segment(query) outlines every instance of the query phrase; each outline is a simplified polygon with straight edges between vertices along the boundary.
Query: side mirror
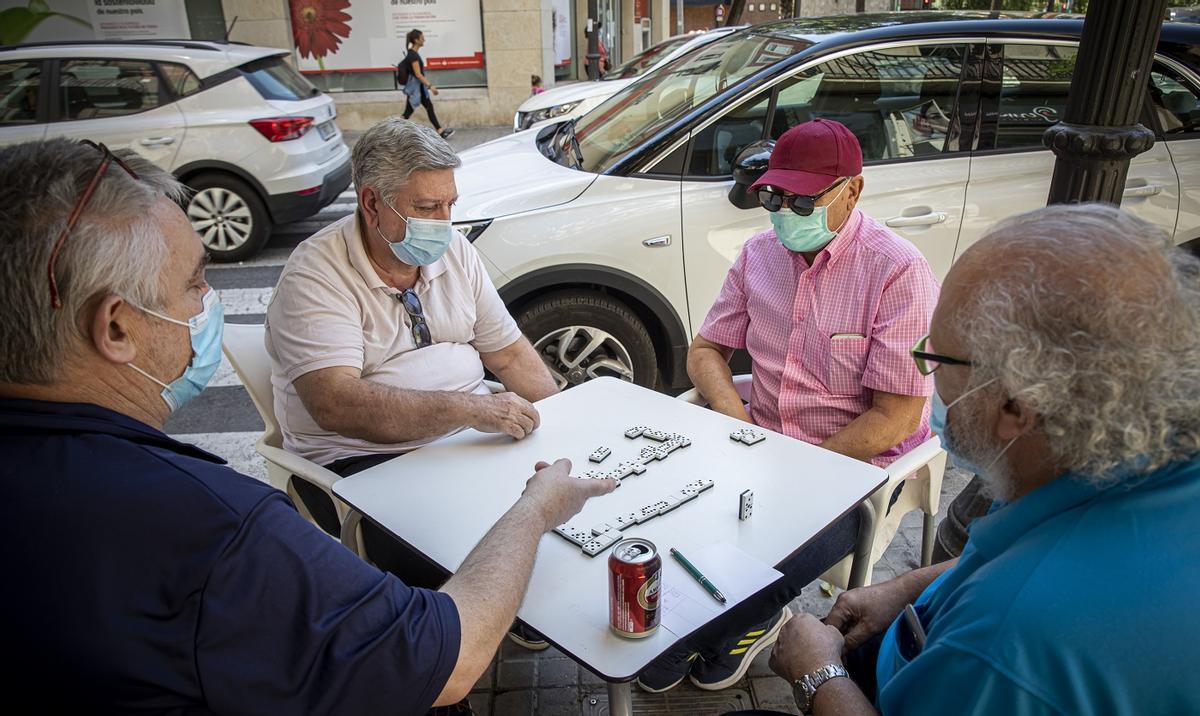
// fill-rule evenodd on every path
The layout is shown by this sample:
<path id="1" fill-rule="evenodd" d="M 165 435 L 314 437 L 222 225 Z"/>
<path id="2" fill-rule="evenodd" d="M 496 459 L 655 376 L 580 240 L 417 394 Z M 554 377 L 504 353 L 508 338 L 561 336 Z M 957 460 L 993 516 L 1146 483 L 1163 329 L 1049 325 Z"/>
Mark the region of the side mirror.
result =
<path id="1" fill-rule="evenodd" d="M 739 153 L 734 161 L 732 172 L 734 183 L 730 190 L 728 197 L 733 205 L 741 209 L 752 209 L 760 206 L 757 196 L 746 191 L 767 171 L 769 159 L 775 144 L 775 140 L 760 140 L 749 145 Z"/>

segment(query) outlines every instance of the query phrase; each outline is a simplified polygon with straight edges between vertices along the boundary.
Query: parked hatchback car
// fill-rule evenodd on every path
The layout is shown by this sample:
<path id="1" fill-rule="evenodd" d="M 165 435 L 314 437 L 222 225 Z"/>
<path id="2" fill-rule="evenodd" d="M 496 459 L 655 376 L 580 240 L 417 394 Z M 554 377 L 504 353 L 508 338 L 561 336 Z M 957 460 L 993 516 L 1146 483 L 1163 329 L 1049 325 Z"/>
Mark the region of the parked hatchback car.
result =
<path id="1" fill-rule="evenodd" d="M 609 71 L 598 81 L 569 83 L 532 96 L 520 105 L 514 117 L 514 132 L 580 117 L 625 87 L 691 50 L 712 42 L 746 26 L 742 25 L 673 36 L 643 51 L 625 63 Z"/>
<path id="2" fill-rule="evenodd" d="M 332 99 L 315 88 L 284 60 L 288 53 L 279 49 L 196 41 L 39 43 L 0 47 L 0 145 L 59 136 L 84 138 L 137 152 L 172 173 L 194 191 L 185 210 L 215 261 L 237 261 L 253 256 L 266 242 L 274 224 L 306 218 L 334 200 L 350 183 L 350 155 L 334 120 L 337 112 Z"/>
<path id="3" fill-rule="evenodd" d="M 614 96 L 577 122 L 507 136 L 464 153 L 454 217 L 489 263 L 493 279 L 522 327 L 565 387 L 598 375 L 613 375 L 645 385 L 685 385 L 685 348 L 702 323 L 744 241 L 769 227 L 768 215 L 733 177 L 749 182 L 763 169 L 773 142 L 788 128 L 817 117 L 836 119 L 854 130 L 863 147 L 865 187 L 861 208 L 917 245 L 940 279 L 954 260 L 1000 218 L 1045 205 L 1055 157 L 1040 143 L 1043 132 L 1063 116 L 1083 22 L 1078 20 L 1023 19 L 979 13 L 902 13 L 781 21 L 749 28 L 694 51 Z M 1152 149 L 1131 161 L 1123 206 L 1194 247 L 1200 232 L 1200 27 L 1170 23 L 1164 26 L 1149 81 L 1143 120 L 1160 138 Z"/>

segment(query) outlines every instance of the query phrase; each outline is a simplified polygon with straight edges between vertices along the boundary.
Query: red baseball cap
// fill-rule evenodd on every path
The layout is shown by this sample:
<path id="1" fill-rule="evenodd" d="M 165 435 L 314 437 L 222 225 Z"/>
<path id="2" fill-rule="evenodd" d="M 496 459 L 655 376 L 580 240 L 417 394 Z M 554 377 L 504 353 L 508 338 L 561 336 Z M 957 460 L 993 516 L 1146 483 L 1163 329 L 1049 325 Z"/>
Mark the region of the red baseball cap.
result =
<path id="1" fill-rule="evenodd" d="M 861 146 L 855 135 L 843 124 L 829 119 L 814 119 L 787 130 L 776 143 L 768 162 L 768 170 L 747 190 L 753 192 L 767 184 L 799 195 L 813 196 L 830 186 L 837 178 L 861 175 L 863 164 Z"/>

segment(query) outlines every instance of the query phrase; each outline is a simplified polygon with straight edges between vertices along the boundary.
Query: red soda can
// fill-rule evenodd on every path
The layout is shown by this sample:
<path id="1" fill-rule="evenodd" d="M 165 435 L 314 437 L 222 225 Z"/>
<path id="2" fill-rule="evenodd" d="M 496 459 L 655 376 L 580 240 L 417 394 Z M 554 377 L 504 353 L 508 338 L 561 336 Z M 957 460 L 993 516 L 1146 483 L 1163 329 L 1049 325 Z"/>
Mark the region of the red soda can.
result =
<path id="1" fill-rule="evenodd" d="M 647 539 L 630 538 L 621 541 L 613 548 L 608 559 L 609 577 L 610 625 L 614 632 L 623 637 L 640 638 L 651 635 L 658 627 L 660 620 L 659 599 L 661 582 L 662 560 L 655 545 Z"/>

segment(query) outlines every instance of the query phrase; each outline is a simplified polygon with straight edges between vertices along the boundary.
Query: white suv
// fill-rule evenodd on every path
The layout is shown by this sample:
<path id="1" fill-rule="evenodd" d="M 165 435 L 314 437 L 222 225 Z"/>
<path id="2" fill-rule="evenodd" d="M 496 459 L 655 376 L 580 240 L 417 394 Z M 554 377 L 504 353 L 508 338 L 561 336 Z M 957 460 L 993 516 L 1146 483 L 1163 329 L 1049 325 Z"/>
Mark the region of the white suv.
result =
<path id="1" fill-rule="evenodd" d="M 128 148 L 170 171 L 194 191 L 185 209 L 215 261 L 236 261 L 253 256 L 266 242 L 274 224 L 307 218 L 335 199 L 350 183 L 350 153 L 334 120 L 337 113 L 332 99 L 315 88 L 284 60 L 288 53 L 278 49 L 198 41 L 42 43 L 0 47 L 0 145 L 61 136 L 90 139 L 116 148 Z"/>
<path id="2" fill-rule="evenodd" d="M 730 265 L 747 239 L 770 226 L 767 213 L 746 189 L 762 173 L 775 141 L 789 128 L 819 116 L 845 123 L 859 138 L 865 158 L 862 210 L 908 239 L 923 253 L 938 277 L 998 219 L 1045 205 L 1056 157 L 1042 145 L 1043 134 L 1063 116 L 1083 26 L 1080 20 L 1017 19 L 986 13 L 905 13 L 780 20 L 729 35 L 690 53 L 626 88 L 577 121 L 516 133 L 463 152 L 453 219 L 484 257 L 502 297 L 563 387 L 603 374 L 670 388 L 686 385 L 685 350 L 713 304 Z M 1200 25 L 1165 24 L 1157 52 L 1145 78 L 1147 94 L 1141 121 L 1159 137 L 1153 148 L 1131 161 L 1122 206 L 1165 230 L 1177 244 L 1200 247 Z"/>

